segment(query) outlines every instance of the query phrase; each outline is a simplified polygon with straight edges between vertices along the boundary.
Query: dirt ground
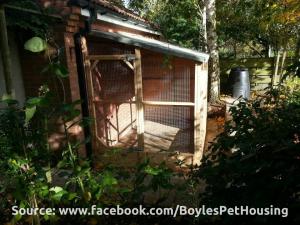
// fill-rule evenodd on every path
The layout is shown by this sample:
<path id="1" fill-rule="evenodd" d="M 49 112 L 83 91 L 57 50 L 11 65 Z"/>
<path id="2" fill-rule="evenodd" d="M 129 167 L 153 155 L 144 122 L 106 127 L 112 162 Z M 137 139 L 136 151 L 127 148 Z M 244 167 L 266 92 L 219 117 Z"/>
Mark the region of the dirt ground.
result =
<path id="1" fill-rule="evenodd" d="M 180 161 L 184 161 L 184 164 L 183 168 L 188 168 L 193 162 L 193 154 L 189 153 L 181 153 L 179 154 L 175 152 L 157 152 L 145 151 L 143 152 L 126 150 L 122 149 L 109 149 L 104 153 L 96 153 L 94 160 L 94 165 L 96 169 L 101 169 L 106 165 L 111 164 L 122 167 L 134 167 L 138 162 L 142 162 L 146 157 L 150 158 L 151 164 L 156 165 L 164 161 L 165 161 L 168 166 L 169 167 L 174 170 L 182 170 L 176 164 Z M 205 147 L 205 151 L 207 151 L 219 133 L 221 133 L 223 129 L 225 120 L 225 105 L 210 105 L 208 109 L 207 130 Z"/>
<path id="2" fill-rule="evenodd" d="M 213 143 L 215 139 L 223 130 L 225 122 L 225 115 L 226 109 L 225 105 L 210 105 L 208 110 L 207 129 L 206 138 L 205 151 L 207 151 L 212 143 Z"/>

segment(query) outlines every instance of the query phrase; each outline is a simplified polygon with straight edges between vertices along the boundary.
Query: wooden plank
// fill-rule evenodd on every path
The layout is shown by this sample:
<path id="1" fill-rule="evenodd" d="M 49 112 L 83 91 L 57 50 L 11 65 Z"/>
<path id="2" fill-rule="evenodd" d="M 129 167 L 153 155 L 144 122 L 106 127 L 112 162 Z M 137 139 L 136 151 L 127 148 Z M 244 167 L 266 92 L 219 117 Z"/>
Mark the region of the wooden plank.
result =
<path id="1" fill-rule="evenodd" d="M 159 101 L 143 101 L 143 104 L 147 105 L 151 105 L 166 106 L 193 106 L 196 104 L 192 102 L 175 102 Z"/>
<path id="2" fill-rule="evenodd" d="M 135 104 L 136 102 L 137 101 L 132 101 L 128 100 L 130 101 L 118 100 L 102 100 L 97 99 L 93 100 L 94 103 L 105 104 Z"/>
<path id="3" fill-rule="evenodd" d="M 123 60 L 124 63 L 132 70 L 134 70 L 134 66 L 127 60 Z"/>
<path id="4" fill-rule="evenodd" d="M 88 58 L 88 52 L 86 44 L 87 43 L 84 37 L 83 36 L 81 43 L 86 46 L 82 46 L 83 49 L 86 49 L 86 51 L 83 51 L 84 62 L 84 66 L 85 76 L 87 88 L 87 93 L 89 109 L 89 114 L 92 115 L 92 116 L 95 121 L 93 124 L 92 122 L 90 126 L 91 128 L 91 138 L 92 146 L 95 147 L 97 146 L 98 138 L 97 126 L 96 111 L 95 107 L 93 103 L 93 99 L 95 98 L 94 92 L 94 88 L 92 75 L 91 64 L 90 60 Z"/>
<path id="5" fill-rule="evenodd" d="M 91 67 L 91 71 L 94 70 L 99 62 L 99 60 L 95 60 L 92 65 Z"/>
<path id="6" fill-rule="evenodd" d="M 135 55 L 131 54 L 126 54 L 124 55 L 89 55 L 87 59 L 92 60 L 123 60 L 121 61 L 126 60 L 133 60 L 135 57 Z"/>
<path id="7" fill-rule="evenodd" d="M 144 149 L 144 118 L 143 97 L 142 76 L 141 57 L 141 53 L 140 49 L 135 49 L 134 71 L 134 83 L 135 87 L 136 105 L 136 111 L 137 115 L 136 116 L 137 120 L 136 125 L 137 123 L 137 129 L 138 149 L 141 151 L 145 150 Z"/>
<path id="8" fill-rule="evenodd" d="M 207 117 L 207 101 L 208 79 L 208 66 L 206 62 L 202 64 L 195 64 L 195 96 L 194 119 L 194 150 L 193 163 L 194 165 L 198 164 L 199 165 L 203 155 L 204 148 L 206 135 Z"/>

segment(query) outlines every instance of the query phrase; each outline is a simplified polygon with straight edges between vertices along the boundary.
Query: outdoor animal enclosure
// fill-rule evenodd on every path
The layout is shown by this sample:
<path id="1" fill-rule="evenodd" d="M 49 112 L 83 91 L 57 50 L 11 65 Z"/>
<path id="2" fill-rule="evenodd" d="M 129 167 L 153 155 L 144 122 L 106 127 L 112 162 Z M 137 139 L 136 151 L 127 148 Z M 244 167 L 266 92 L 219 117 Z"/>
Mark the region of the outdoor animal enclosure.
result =
<path id="1" fill-rule="evenodd" d="M 177 152 L 194 154 L 194 158 L 201 157 L 204 146 L 206 125 L 206 114 L 207 72 L 206 63 L 202 64 L 192 60 L 165 54 L 147 49 L 143 49 L 130 45 L 102 38 L 89 37 L 86 41 L 87 45 L 85 68 L 90 104 L 90 112 L 95 118 L 93 129 L 94 138 L 93 142 L 98 151 L 104 151 L 112 147 L 116 147 L 147 152 Z"/>

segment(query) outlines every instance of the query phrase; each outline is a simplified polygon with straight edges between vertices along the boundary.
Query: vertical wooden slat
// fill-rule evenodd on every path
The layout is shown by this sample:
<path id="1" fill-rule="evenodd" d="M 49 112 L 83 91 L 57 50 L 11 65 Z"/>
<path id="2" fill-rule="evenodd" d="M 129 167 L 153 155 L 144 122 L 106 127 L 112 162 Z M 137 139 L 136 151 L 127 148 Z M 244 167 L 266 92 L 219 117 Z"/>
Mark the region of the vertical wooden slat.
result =
<path id="1" fill-rule="evenodd" d="M 137 114 L 136 116 L 137 120 L 136 125 L 137 123 L 137 131 L 138 149 L 142 151 L 143 149 L 144 151 L 144 118 L 143 97 L 142 77 L 141 58 L 141 54 L 140 49 L 135 49 L 134 71 L 134 83 L 135 87 L 136 105 L 136 110 Z"/>
<path id="2" fill-rule="evenodd" d="M 193 164 L 197 164 L 199 165 L 202 158 L 204 149 L 206 133 L 207 119 L 207 100 L 208 78 L 208 67 L 206 62 L 202 64 L 195 64 L 195 95 L 194 118 L 194 151 Z"/>
<path id="3" fill-rule="evenodd" d="M 97 146 L 97 140 L 98 134 L 97 127 L 96 112 L 94 100 L 95 99 L 94 94 L 94 89 L 91 64 L 90 60 L 88 58 L 88 52 L 87 43 L 84 37 L 82 39 L 81 37 L 82 47 L 82 51 L 84 59 L 84 66 L 85 76 L 87 88 L 87 93 L 89 109 L 89 113 L 95 121 L 94 123 L 91 123 L 91 138 L 92 146 Z M 94 67 L 96 66 L 95 64 Z"/>

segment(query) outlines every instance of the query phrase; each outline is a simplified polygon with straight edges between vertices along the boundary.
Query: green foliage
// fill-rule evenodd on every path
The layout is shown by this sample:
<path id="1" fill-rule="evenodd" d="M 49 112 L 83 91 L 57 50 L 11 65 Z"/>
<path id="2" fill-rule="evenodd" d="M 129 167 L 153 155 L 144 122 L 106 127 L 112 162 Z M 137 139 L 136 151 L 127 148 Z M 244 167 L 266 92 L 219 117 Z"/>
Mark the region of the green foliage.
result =
<path id="1" fill-rule="evenodd" d="M 36 53 L 44 51 L 47 47 L 46 40 L 45 42 L 42 38 L 38 37 L 34 37 L 30 39 L 24 44 L 24 48 L 29 51 Z"/>
<path id="2" fill-rule="evenodd" d="M 296 38 L 299 27 L 298 21 L 300 16 L 295 12 L 299 11 L 300 3 L 296 0 L 285 1 L 279 0 L 258 0 L 232 1 L 222 0 L 217 2 L 218 32 L 221 46 L 223 46 L 222 51 L 223 53 L 232 43 L 236 47 L 239 45 L 250 47 L 246 55 L 250 52 L 255 56 L 261 56 L 266 55 L 269 47 L 271 47 L 277 51 L 288 44 L 293 46 Z"/>
<path id="3" fill-rule="evenodd" d="M 232 206 L 247 205 L 251 207 L 269 207 L 274 204 L 274 207 L 289 207 L 289 217 L 283 221 L 286 223 L 293 224 L 300 219 L 298 214 L 300 205 L 299 186 L 300 176 L 299 150 L 300 144 L 300 99 L 299 90 L 291 93 L 283 88 L 279 90 L 270 91 L 267 96 L 262 97 L 250 102 L 240 101 L 237 106 L 230 109 L 232 120 L 228 121 L 223 132 L 217 139 L 216 143 L 212 146 L 211 150 L 205 157 L 202 165 L 196 173 L 197 178 L 205 180 L 207 184 L 205 193 L 200 196 L 200 203 L 209 206 L 217 206 L 221 205 Z M 235 224 L 243 222 L 243 224 L 255 224 L 259 223 L 270 224 L 283 224 L 282 218 L 265 216 L 239 217 L 221 216 L 223 217 L 213 219 L 221 219 L 223 224 Z"/>
<path id="4" fill-rule="evenodd" d="M 38 218 L 18 215 L 11 219 L 11 207 L 17 205 L 22 208 L 45 207 L 57 208 L 66 207 L 89 207 L 93 205 L 100 207 L 110 207 L 118 205 L 131 206 L 142 204 L 146 206 L 145 197 L 150 193 L 160 193 L 155 205 L 159 205 L 167 199 L 169 193 L 163 191 L 175 189 L 170 179 L 174 174 L 163 163 L 157 166 L 151 166 L 149 158 L 139 164 L 133 172 L 129 173 L 123 168 L 119 168 L 109 165 L 100 171 L 95 171 L 88 160 L 81 158 L 78 152 L 79 147 L 85 142 L 73 141 L 68 130 L 74 125 L 85 124 L 76 120 L 78 113 L 77 105 L 81 102 L 59 104 L 53 109 L 51 96 L 48 91 L 45 95 L 28 99 L 24 109 L 20 109 L 14 104 L 1 111 L 0 118 L 0 169 L 1 173 L 0 188 L 0 199 L 1 223 L 31 220 L 33 224 L 37 224 L 34 220 L 39 220 L 43 224 L 49 221 L 56 222 L 66 220 L 58 215 L 46 215 Z M 57 157 L 57 152 L 51 152 L 47 139 L 51 131 L 47 129 L 50 120 L 53 115 L 54 119 L 63 118 L 63 127 L 65 131 L 64 140 L 65 144 L 62 148 L 61 157 Z M 67 221 L 87 223 L 88 217 L 74 216 Z M 135 221 L 135 217 L 124 221 L 124 225 L 131 220 Z"/>
<path id="5" fill-rule="evenodd" d="M 27 99 L 24 108 L 20 108 L 17 101 L 5 98 L 2 102 L 8 105 L 0 112 L 0 169 L 1 173 L 0 186 L 0 210 L 2 214 L 0 222 L 23 222 L 29 219 L 32 224 L 64 222 L 65 218 L 54 215 L 35 216 L 31 217 L 18 215 L 11 219 L 11 207 L 17 205 L 22 208 L 30 208 L 87 207 L 94 205 L 101 207 L 111 207 L 117 205 L 132 205 L 144 203 L 145 193 L 151 191 L 155 192 L 173 188 L 170 179 L 172 175 L 171 171 L 163 164 L 156 167 L 150 166 L 150 160 L 146 161 L 137 166 L 136 171 L 132 174 L 124 173 L 124 168 L 116 168 L 110 165 L 99 171 L 95 171 L 88 160 L 81 158 L 78 151 L 81 145 L 89 141 L 89 136 L 83 141 L 75 141 L 69 130 L 75 126 L 89 126 L 93 119 L 89 118 L 80 118 L 80 112 L 79 108 L 80 100 L 68 103 L 66 102 L 58 103 L 55 95 L 49 89 L 46 84 L 39 89 L 39 96 Z M 58 130 L 49 128 L 52 121 L 62 121 L 63 138 L 61 150 L 55 152 L 51 150 L 48 141 L 48 136 Z M 60 80 L 68 76 L 68 70 L 60 63 L 59 56 L 55 58 L 49 58 L 49 63 L 43 71 Z M 89 218 L 82 216 L 67 218 L 70 221 L 86 223 Z M 37 53 L 36 42 L 25 45 L 30 50 Z M 162 193 L 156 204 L 166 201 L 166 195 Z"/>
<path id="6" fill-rule="evenodd" d="M 162 0 L 150 1 L 146 0 L 142 1 L 138 1 L 132 0 L 128 6 L 152 22 L 157 24 L 162 32 L 165 38 L 169 41 L 180 45 L 186 47 L 197 49 L 201 48 L 200 44 L 201 40 L 199 40 L 203 31 L 201 24 L 201 18 L 199 15 L 198 1 L 192 0 L 179 1 L 171 0 Z"/>
<path id="7" fill-rule="evenodd" d="M 13 7 L 13 9 L 6 9 L 7 19 L 7 23 L 9 26 L 21 28 L 23 30 L 30 31 L 34 33 L 35 35 L 40 37 L 45 38 L 49 35 L 51 26 L 56 19 L 49 17 L 49 14 L 55 13 L 55 11 L 52 7 L 45 8 L 41 6 L 39 1 L 35 0 L 21 0 L 23 1 L 15 0 L 9 0 L 5 3 Z M 20 10 L 20 9 L 31 10 L 37 13 L 31 13 Z"/>

